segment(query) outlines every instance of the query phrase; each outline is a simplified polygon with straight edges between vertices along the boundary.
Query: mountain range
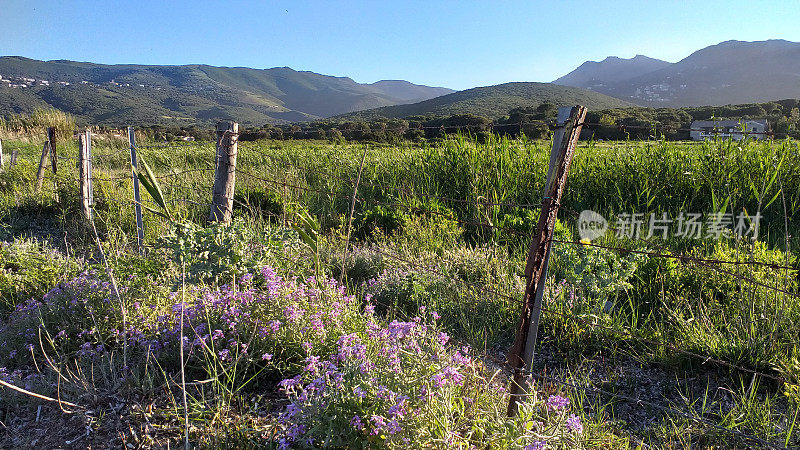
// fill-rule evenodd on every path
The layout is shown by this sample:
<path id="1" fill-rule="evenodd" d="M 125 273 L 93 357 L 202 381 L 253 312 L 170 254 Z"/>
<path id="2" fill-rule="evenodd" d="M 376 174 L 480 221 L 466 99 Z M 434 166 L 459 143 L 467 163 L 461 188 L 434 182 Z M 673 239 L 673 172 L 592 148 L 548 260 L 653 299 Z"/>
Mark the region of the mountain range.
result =
<path id="1" fill-rule="evenodd" d="M 35 109 L 53 107 L 75 115 L 80 122 L 104 125 L 180 125 L 209 124 L 222 119 L 236 120 L 246 126 L 309 121 L 333 117 L 343 120 L 469 114 L 495 119 L 518 107 L 534 107 L 544 102 L 565 105 L 580 103 L 594 110 L 629 106 L 666 107 L 709 106 L 763 102 L 800 97 L 800 43 L 781 40 L 755 41 L 727 41 L 701 49 L 674 63 L 639 55 L 629 59 L 608 57 L 598 62 L 588 61 L 551 83 L 517 82 L 474 88 L 456 92 L 448 88 L 419 85 L 400 80 L 384 80 L 369 84 L 358 83 L 348 77 L 337 77 L 283 67 L 263 69 L 201 65 L 164 66 L 148 65 L 107 65 L 63 60 L 40 61 L 17 56 L 0 57 L 0 116 L 31 112 Z"/>
<path id="2" fill-rule="evenodd" d="M 800 97 L 800 43 L 783 40 L 773 40 L 749 42 L 731 40 L 704 48 L 675 63 L 671 63 L 639 55 L 630 59 L 610 57 L 600 62 L 586 62 L 568 74 L 555 80 L 555 84 L 584 88 L 638 104 L 642 106 L 661 107 L 706 106 L 762 102 Z"/>
<path id="3" fill-rule="evenodd" d="M 580 104 L 594 110 L 634 106 L 632 103 L 578 87 L 561 86 L 549 83 L 531 82 L 513 82 L 491 86 L 474 88 L 456 92 L 420 102 L 411 104 L 388 106 L 355 112 L 336 117 L 335 119 L 358 120 L 370 120 L 378 117 L 399 118 L 414 116 L 425 116 L 444 117 L 460 114 L 470 114 L 495 119 L 508 114 L 510 109 L 517 108 L 535 107 L 546 102 L 559 106 L 568 106 Z"/>
<path id="4" fill-rule="evenodd" d="M 267 69 L 217 67 L 205 65 L 163 66 L 145 65 L 105 65 L 62 60 L 42 61 L 12 56 L 0 58 L 0 115 L 23 113 L 41 107 L 54 107 L 75 115 L 85 122 L 110 125 L 208 122 L 223 119 L 233 119 L 248 125 L 312 120 L 375 107 L 417 102 L 453 92 L 447 88 L 423 86 L 400 80 L 385 80 L 370 84 L 358 83 L 347 77 L 335 77 L 283 67 Z"/>

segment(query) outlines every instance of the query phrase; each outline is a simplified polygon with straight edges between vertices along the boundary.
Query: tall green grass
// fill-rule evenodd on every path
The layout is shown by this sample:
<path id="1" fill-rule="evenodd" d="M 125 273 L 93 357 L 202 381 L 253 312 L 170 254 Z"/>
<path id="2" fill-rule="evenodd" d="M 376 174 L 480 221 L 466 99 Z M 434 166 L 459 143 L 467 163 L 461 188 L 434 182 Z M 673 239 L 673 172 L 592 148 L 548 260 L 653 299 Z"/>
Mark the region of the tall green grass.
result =
<path id="1" fill-rule="evenodd" d="M 682 211 L 709 214 L 720 211 L 762 214 L 760 243 L 725 240 L 637 242 L 610 236 L 598 242 L 607 246 L 729 260 L 746 260 L 795 267 L 791 270 L 746 266 L 732 269 L 739 279 L 709 267 L 676 260 L 563 244 L 553 246 L 551 278 L 542 325 L 542 344 L 560 354 L 632 357 L 679 371 L 704 371 L 703 362 L 673 349 L 696 353 L 792 380 L 800 379 L 797 285 L 798 235 L 800 231 L 800 151 L 796 141 L 748 141 L 668 142 L 579 142 L 562 201 L 560 240 L 576 240 L 573 213 L 590 208 L 610 219 L 622 212 L 667 213 L 673 218 Z M 358 193 L 354 225 L 355 248 L 346 268 L 350 292 L 368 293 L 392 305 L 384 311 L 400 319 L 424 305 L 441 311 L 447 331 L 478 349 L 505 348 L 513 335 L 522 291 L 521 275 L 530 231 L 535 227 L 550 153 L 550 142 L 492 137 L 479 143 L 465 135 L 438 143 L 369 146 Z M 310 141 L 240 142 L 234 215 L 244 218 L 258 235 L 273 223 L 282 224 L 296 211 L 308 210 L 323 226 L 319 254 L 323 271 L 338 276 L 343 255 L 341 238 L 364 146 Z M 67 236 L 68 244 L 78 249 L 91 241 L 82 224 L 77 194 L 77 169 L 66 161 L 38 194 L 33 188 L 38 153 L 26 147 L 22 164 L 0 174 L 0 236 L 34 235 L 38 218 Z M 177 144 L 168 147 L 141 141 L 139 153 L 159 178 L 172 211 L 181 221 L 202 223 L 208 214 L 214 166 L 214 143 Z M 129 160 L 124 140 L 108 139 L 95 142 L 95 213 L 98 229 L 113 258 L 121 258 L 135 248 L 136 234 Z M 781 420 L 773 417 L 778 400 L 755 405 L 753 390 L 736 396 L 740 424 L 752 428 Z M 146 245 L 152 247 L 173 230 L 163 218 L 145 213 Z M 663 423 L 657 442 L 680 442 L 695 429 L 678 420 Z M 800 402 L 795 382 L 782 387 L 765 381 L 759 388 L 768 400 L 785 391 L 790 406 Z M 58 154 L 73 157 L 78 150 L 71 141 L 61 141 Z M 746 375 L 729 367 L 713 366 L 737 383 Z M 790 296 L 746 281 L 742 277 L 790 291 Z M 733 416 L 722 415 L 725 422 L 737 426 Z M 489 293 L 470 285 L 489 288 Z"/>

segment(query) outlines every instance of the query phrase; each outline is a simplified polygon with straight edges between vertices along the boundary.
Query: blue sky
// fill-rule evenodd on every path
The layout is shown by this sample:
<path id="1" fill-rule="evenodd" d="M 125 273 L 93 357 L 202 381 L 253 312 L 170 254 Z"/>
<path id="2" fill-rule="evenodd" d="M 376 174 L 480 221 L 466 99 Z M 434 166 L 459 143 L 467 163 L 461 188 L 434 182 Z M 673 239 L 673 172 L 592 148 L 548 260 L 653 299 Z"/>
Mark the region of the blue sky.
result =
<path id="1" fill-rule="evenodd" d="M 643 54 L 673 62 L 682 59 L 695 50 L 730 39 L 747 40 L 784 39 L 800 42 L 800 5 L 793 1 L 568 1 L 338 1 L 178 1 L 0 0 L 0 55 L 20 55 L 37 59 L 66 59 L 104 63 L 175 64 L 203 63 L 212 65 L 263 68 L 283 66 L 337 76 L 348 76 L 359 82 L 372 82 L 382 79 L 404 79 L 417 83 L 463 89 L 512 81 L 550 81 L 574 69 L 585 60 L 600 60 L 610 55 L 625 57 Z"/>

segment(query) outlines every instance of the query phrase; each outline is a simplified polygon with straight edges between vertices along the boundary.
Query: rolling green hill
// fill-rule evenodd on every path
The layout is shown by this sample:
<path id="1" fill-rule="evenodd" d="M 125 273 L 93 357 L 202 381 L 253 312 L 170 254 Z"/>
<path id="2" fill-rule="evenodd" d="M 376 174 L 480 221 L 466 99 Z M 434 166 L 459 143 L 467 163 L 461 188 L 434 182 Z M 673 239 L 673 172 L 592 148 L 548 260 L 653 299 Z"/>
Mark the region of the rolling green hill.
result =
<path id="1" fill-rule="evenodd" d="M 246 125 L 255 125 L 312 120 L 369 108 L 412 102 L 454 92 L 449 89 L 416 85 L 403 81 L 382 81 L 371 84 L 360 84 L 349 78 L 328 76 L 311 72 L 297 71 L 286 67 L 269 69 L 233 68 L 202 65 L 167 66 L 137 65 L 105 65 L 62 60 L 42 61 L 13 56 L 0 58 L 0 76 L 17 85 L 25 83 L 27 87 L 9 88 L 9 82 L 0 83 L 0 115 L 31 112 L 34 108 L 51 106 L 75 115 L 82 122 L 107 125 L 146 124 L 177 124 L 206 123 L 222 119 L 234 119 Z M 23 78 L 37 80 L 28 83 Z"/>
<path id="2" fill-rule="evenodd" d="M 605 109 L 632 106 L 630 103 L 598 93 L 579 88 L 557 85 L 549 83 L 527 82 L 516 82 L 470 89 L 411 104 L 382 107 L 338 116 L 334 119 L 355 120 L 369 120 L 380 117 L 393 118 L 401 118 L 413 116 L 437 116 L 444 117 L 459 114 L 470 114 L 495 119 L 507 114 L 511 109 L 521 107 L 534 107 L 547 101 L 558 106 L 581 104 L 591 109 Z"/>

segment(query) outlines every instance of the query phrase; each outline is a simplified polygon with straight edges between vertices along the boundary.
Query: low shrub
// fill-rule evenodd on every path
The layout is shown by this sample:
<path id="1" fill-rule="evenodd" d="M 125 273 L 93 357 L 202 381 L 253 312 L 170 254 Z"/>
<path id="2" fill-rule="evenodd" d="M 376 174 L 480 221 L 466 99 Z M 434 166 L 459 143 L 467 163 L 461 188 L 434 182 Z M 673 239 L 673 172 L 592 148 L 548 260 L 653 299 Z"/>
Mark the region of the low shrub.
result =
<path id="1" fill-rule="evenodd" d="M 77 264 L 74 260 L 64 257 L 61 253 L 33 240 L 18 240 L 13 243 L 0 242 L 0 317 L 11 312 L 19 305 L 32 299 L 42 298 L 47 292 L 61 280 L 77 274 Z"/>

